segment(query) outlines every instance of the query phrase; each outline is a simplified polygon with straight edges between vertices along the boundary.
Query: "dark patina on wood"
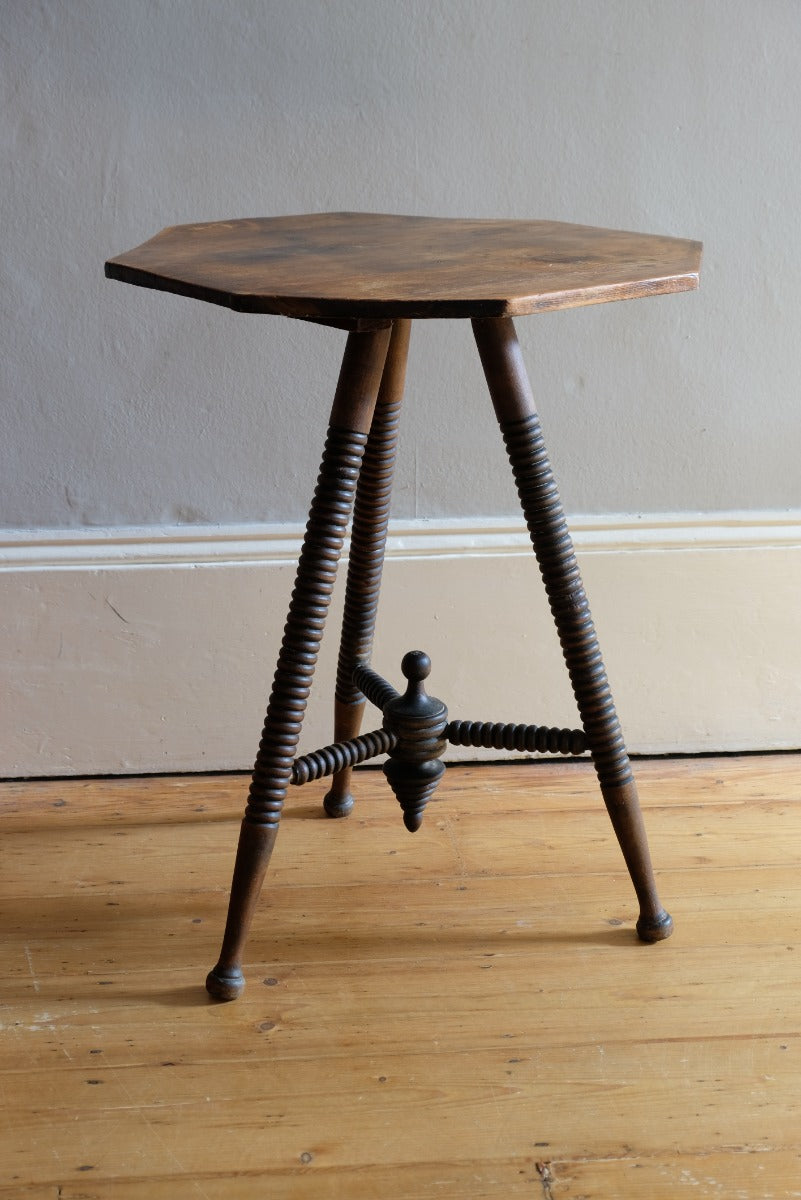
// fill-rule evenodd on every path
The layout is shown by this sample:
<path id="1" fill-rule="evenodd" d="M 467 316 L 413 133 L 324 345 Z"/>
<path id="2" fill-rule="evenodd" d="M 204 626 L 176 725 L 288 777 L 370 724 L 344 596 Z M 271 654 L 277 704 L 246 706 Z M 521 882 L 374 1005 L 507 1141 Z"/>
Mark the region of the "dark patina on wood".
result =
<path id="1" fill-rule="evenodd" d="M 334 703 L 334 736 L 337 741 L 355 737 L 360 730 L 365 699 L 353 680 L 354 665 L 369 662 L 376 620 L 383 567 L 400 412 L 402 404 L 411 322 L 400 319 L 394 322 L 374 415 L 363 460 L 355 497 L 341 638 Z M 332 817 L 346 816 L 354 805 L 350 790 L 351 766 L 345 765 L 335 776 L 324 800 L 325 811 Z"/>
<path id="2" fill-rule="evenodd" d="M 353 686 L 382 711 L 384 721 L 382 729 L 331 744 L 299 757 L 294 761 L 290 783 L 299 785 L 332 775 L 338 777 L 356 765 L 387 753 L 392 761 L 383 768 L 401 805 L 406 826 L 412 833 L 420 827 L 424 808 L 443 772 L 431 762 L 443 753 L 446 744 L 501 749 L 526 753 L 581 755 L 589 748 L 584 730 L 509 723 L 448 720 L 447 709 L 443 702 L 426 694 L 424 684 L 430 672 L 430 659 L 424 652 L 414 651 L 404 656 L 400 669 L 409 682 L 404 696 L 367 663 L 357 662 L 352 671 Z M 427 774 L 434 784 L 418 796 L 405 783 Z M 423 772 L 405 769 L 420 763 L 428 764 Z M 324 808 L 329 815 L 340 816 L 340 812 L 330 812 L 327 796 Z M 415 817 L 405 819 L 410 811 Z"/>
<path id="3" fill-rule="evenodd" d="M 639 900 L 638 935 L 650 943 L 670 936 L 673 923 L 659 901 L 638 796 L 573 548 L 511 316 L 695 289 L 702 251 L 699 242 L 548 221 L 460 220 L 374 214 L 338 213 L 178 225 L 105 264 L 108 277 L 251 312 L 280 314 L 349 330 L 343 363 L 241 831 L 221 956 L 206 982 L 214 998 L 232 1000 L 243 988 L 242 956 L 289 785 L 334 775 L 324 806 L 330 816 L 344 816 L 352 809 L 351 770 L 356 764 L 387 753 L 385 773 L 399 800 L 407 828 L 415 830 L 445 768 L 440 758 L 447 744 L 592 756 L 604 800 Z M 421 651 L 405 656 L 402 670 L 409 684 L 402 695 L 369 665 L 379 594 L 411 318 L 469 317 L 577 702 L 582 729 L 450 720 L 445 705 L 424 692 L 430 661 Z M 335 699 L 334 742 L 319 751 L 295 757 L 334 580 L 355 496 L 355 510 Z M 383 728 L 359 736 L 363 710 L 368 700 L 383 712 Z"/>
<path id="4" fill-rule="evenodd" d="M 144 244 L 106 262 L 106 275 L 124 282 L 185 295 L 243 312 L 274 314 L 351 324 L 372 319 L 466 317 L 517 315 L 697 288 L 701 251 L 700 242 L 549 221 L 473 220 L 345 212 L 216 222 L 169 227 Z"/>

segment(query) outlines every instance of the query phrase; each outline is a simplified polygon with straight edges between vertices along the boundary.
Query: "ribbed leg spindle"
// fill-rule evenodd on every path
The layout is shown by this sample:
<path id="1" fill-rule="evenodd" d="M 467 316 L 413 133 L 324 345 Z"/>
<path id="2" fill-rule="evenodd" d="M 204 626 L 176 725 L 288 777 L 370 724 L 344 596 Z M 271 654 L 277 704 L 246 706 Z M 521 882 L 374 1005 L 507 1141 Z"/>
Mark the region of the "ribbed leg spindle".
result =
<path id="1" fill-rule="evenodd" d="M 385 360 L 389 330 L 349 335 L 328 435 L 307 526 L 262 735 L 240 833 L 227 922 L 220 959 L 207 978 L 206 988 L 218 1000 L 236 999 L 244 985 L 241 964 L 247 934 L 271 854 L 291 774 L 329 604 Z"/>
<path id="2" fill-rule="evenodd" d="M 334 740 L 338 742 L 356 738 L 361 727 L 366 698 L 352 680 L 355 663 L 369 663 L 375 627 L 383 567 L 400 412 L 402 403 L 411 321 L 398 319 L 394 324 L 375 411 L 361 468 L 355 499 L 335 697 Z M 353 808 L 351 789 L 352 766 L 347 766 L 334 775 L 331 786 L 324 799 L 325 812 L 332 817 L 346 816 Z"/>
<path id="3" fill-rule="evenodd" d="M 548 458 L 512 321 L 508 318 L 474 321 L 475 337 L 514 474 L 517 488 L 557 630 L 601 790 L 640 903 L 638 934 L 645 941 L 662 940 L 672 932 L 672 921 L 658 899 L 637 792 L 562 505 Z"/>

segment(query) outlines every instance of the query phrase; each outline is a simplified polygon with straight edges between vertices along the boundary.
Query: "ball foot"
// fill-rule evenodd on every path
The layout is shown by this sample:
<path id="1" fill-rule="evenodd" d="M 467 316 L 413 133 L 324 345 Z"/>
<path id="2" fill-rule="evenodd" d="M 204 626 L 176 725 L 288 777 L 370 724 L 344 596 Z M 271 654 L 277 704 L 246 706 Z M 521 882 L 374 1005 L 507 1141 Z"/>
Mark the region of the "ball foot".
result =
<path id="1" fill-rule="evenodd" d="M 332 818 L 340 818 L 347 817 L 351 812 L 354 806 L 354 798 L 350 792 L 337 795 L 332 790 L 327 793 L 323 801 L 323 805 L 326 815 Z"/>
<path id="2" fill-rule="evenodd" d="M 655 918 L 645 919 L 641 916 L 637 923 L 636 929 L 639 939 L 647 943 L 654 943 L 670 937 L 674 928 L 672 917 L 663 908 Z"/>
<path id="3" fill-rule="evenodd" d="M 210 996 L 217 1000 L 226 1002 L 237 999 L 244 989 L 245 981 L 241 969 L 237 968 L 224 968 L 218 964 L 208 975 L 206 979 L 206 989 Z"/>

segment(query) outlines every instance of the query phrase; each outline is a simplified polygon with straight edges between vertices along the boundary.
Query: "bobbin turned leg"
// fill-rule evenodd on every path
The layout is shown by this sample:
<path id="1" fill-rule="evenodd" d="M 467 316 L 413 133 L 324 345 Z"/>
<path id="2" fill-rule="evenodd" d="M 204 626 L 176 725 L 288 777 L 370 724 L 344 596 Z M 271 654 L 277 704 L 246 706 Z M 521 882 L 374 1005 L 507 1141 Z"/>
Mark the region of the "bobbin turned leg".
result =
<path id="1" fill-rule="evenodd" d="M 652 942 L 668 937 L 674 925 L 658 899 L 637 792 L 561 502 L 546 453 L 533 398 L 511 318 L 473 320 L 475 336 L 490 392 L 513 470 L 517 487 L 564 654 L 602 794 L 639 900 L 640 912 L 636 930 L 642 940 Z"/>
<path id="2" fill-rule="evenodd" d="M 233 1000 L 241 993 L 244 983 L 241 966 L 245 942 L 275 840 L 292 769 L 328 607 L 383 370 L 390 330 L 385 329 L 374 332 L 349 334 L 333 406 L 328 435 L 307 526 L 263 730 L 239 839 L 227 921 L 219 961 L 206 978 L 207 991 L 218 1000 Z"/>
<path id="3" fill-rule="evenodd" d="M 375 626 L 384 557 L 399 417 L 402 402 L 411 322 L 400 318 L 394 324 L 377 403 L 362 463 L 355 499 L 334 708 L 334 742 L 343 742 L 359 735 L 366 699 L 353 682 L 353 668 L 357 662 L 369 662 Z M 352 767 L 347 767 L 334 775 L 331 787 L 324 799 L 325 812 L 332 817 L 347 816 L 354 805 L 350 789 Z"/>

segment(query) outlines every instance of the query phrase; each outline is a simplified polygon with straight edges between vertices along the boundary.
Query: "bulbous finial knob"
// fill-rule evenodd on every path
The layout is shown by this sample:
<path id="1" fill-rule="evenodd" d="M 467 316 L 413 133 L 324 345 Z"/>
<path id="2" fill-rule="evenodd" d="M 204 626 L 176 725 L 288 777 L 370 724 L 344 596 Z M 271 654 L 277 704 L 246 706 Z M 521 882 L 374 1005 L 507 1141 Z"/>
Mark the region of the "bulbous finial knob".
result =
<path id="1" fill-rule="evenodd" d="M 431 659 L 424 651 L 410 651 L 405 654 L 402 660 L 401 669 L 403 676 L 411 683 L 422 683 L 429 675 L 431 671 Z"/>

